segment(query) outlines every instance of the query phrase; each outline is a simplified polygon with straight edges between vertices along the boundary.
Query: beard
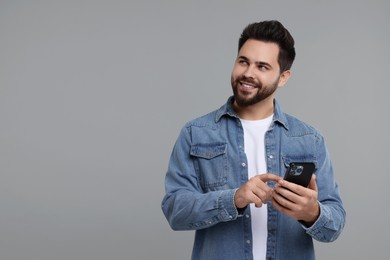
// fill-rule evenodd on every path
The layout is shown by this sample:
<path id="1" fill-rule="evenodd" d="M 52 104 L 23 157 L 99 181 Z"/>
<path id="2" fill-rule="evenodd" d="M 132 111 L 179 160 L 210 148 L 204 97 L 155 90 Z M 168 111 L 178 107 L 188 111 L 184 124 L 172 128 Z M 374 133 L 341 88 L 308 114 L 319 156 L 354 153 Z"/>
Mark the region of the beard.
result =
<path id="1" fill-rule="evenodd" d="M 279 78 L 273 83 L 268 85 L 264 85 L 260 82 L 256 82 L 252 79 L 244 76 L 241 76 L 235 79 L 234 80 L 232 75 L 231 79 L 231 83 L 234 95 L 234 99 L 238 106 L 243 107 L 247 107 L 255 104 L 266 99 L 270 96 L 277 90 Z M 254 84 L 254 86 L 257 91 L 253 96 L 252 91 L 245 91 L 239 90 L 240 82 L 245 82 L 249 83 Z"/>

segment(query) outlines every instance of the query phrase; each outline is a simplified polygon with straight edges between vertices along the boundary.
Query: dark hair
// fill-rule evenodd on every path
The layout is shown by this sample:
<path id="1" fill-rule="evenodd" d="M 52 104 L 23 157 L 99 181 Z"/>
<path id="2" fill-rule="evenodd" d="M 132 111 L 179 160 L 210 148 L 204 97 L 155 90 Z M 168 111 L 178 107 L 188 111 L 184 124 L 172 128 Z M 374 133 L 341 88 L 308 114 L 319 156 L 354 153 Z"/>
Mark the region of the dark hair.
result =
<path id="1" fill-rule="evenodd" d="M 280 68 L 280 72 L 290 69 L 293 63 L 295 56 L 294 40 L 289 32 L 280 22 L 275 20 L 265 21 L 249 24 L 243 31 L 239 40 L 238 47 L 238 52 L 244 44 L 248 39 L 253 39 L 268 42 L 277 43 L 280 49 L 278 57 L 278 61 Z"/>

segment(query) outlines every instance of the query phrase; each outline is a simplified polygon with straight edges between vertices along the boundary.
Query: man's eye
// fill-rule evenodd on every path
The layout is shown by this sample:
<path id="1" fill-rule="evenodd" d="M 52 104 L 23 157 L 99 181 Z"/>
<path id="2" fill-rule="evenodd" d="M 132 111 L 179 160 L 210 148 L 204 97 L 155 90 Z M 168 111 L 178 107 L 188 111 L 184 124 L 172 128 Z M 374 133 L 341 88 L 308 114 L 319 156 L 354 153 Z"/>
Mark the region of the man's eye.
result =
<path id="1" fill-rule="evenodd" d="M 257 67 L 262 71 L 268 70 L 268 67 L 263 65 L 261 65 Z"/>
<path id="2" fill-rule="evenodd" d="M 248 62 L 244 60 L 240 60 L 238 61 L 240 65 L 241 64 L 247 65 L 248 63 Z"/>

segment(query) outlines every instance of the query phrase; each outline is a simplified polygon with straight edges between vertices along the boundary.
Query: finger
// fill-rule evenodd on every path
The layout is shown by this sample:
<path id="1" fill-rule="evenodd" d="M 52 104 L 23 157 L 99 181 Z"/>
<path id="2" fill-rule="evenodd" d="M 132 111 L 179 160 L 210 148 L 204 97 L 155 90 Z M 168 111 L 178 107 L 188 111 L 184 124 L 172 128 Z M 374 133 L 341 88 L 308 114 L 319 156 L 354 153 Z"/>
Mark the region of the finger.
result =
<path id="1" fill-rule="evenodd" d="M 275 186 L 275 191 L 273 197 L 275 197 L 275 194 L 282 198 L 282 199 L 293 203 L 297 203 L 299 201 L 300 197 L 300 196 L 290 190 L 285 188 L 286 187 L 278 186 L 276 188 Z"/>
<path id="2" fill-rule="evenodd" d="M 303 187 L 303 186 L 284 180 L 279 180 L 277 184 L 291 191 L 296 194 L 300 195 L 304 194 L 306 188 Z"/>
<path id="3" fill-rule="evenodd" d="M 310 182 L 308 186 L 308 188 L 313 190 L 317 192 L 318 192 L 318 188 L 316 182 L 316 176 L 314 173 L 311 178 Z"/>
<path id="4" fill-rule="evenodd" d="M 267 203 L 271 196 L 272 189 L 271 189 L 268 187 L 265 188 L 265 189 L 264 189 L 259 188 L 259 187 L 252 192 L 260 199 L 262 204 L 263 204 Z"/>
<path id="5" fill-rule="evenodd" d="M 281 212 L 284 212 L 286 209 L 282 207 L 276 199 L 277 198 L 272 198 L 272 204 L 273 208 Z"/>
<path id="6" fill-rule="evenodd" d="M 258 175 L 257 176 L 260 180 L 264 182 L 273 181 L 277 182 L 283 178 L 279 176 L 271 173 L 267 173 Z"/>
<path id="7" fill-rule="evenodd" d="M 282 208 L 286 210 L 290 210 L 293 206 L 295 204 L 291 202 L 291 201 L 281 194 L 275 192 L 272 197 L 272 203 L 277 205 L 276 207 L 274 206 L 276 208 L 280 210 Z"/>
<path id="8" fill-rule="evenodd" d="M 263 203 L 261 201 L 257 203 L 255 203 L 255 207 L 259 208 L 262 207 Z"/>
<path id="9" fill-rule="evenodd" d="M 264 203 L 262 199 L 260 198 L 255 194 L 253 194 L 252 200 L 251 198 L 252 203 L 254 203 L 257 208 L 260 208 L 263 204 Z"/>

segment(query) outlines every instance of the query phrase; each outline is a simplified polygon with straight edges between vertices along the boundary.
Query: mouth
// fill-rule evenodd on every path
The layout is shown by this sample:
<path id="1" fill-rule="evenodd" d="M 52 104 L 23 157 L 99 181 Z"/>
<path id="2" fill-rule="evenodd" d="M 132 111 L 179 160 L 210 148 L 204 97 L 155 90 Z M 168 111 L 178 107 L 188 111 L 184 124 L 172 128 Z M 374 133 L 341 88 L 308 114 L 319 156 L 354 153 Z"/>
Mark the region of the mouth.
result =
<path id="1" fill-rule="evenodd" d="M 252 83 L 244 82 L 240 81 L 240 86 L 245 89 L 254 89 L 258 87 L 256 85 Z"/>

